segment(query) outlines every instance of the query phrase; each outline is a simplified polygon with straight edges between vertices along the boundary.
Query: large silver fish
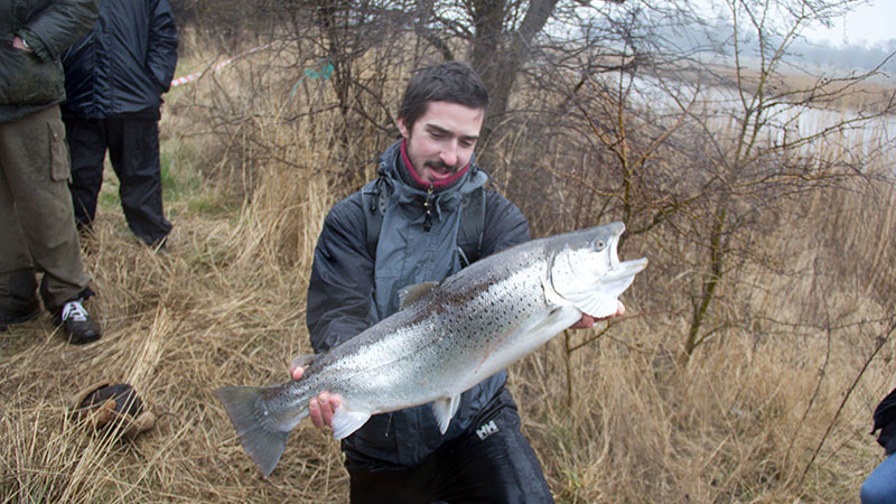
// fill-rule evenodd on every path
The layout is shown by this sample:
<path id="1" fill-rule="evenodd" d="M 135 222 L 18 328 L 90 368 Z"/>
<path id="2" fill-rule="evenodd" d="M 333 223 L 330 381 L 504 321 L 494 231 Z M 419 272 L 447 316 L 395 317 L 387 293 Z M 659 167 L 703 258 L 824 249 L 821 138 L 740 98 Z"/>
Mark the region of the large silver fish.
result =
<path id="1" fill-rule="evenodd" d="M 311 357 L 301 379 L 270 387 L 223 387 L 215 391 L 236 428 L 244 448 L 266 476 L 272 472 L 282 455 L 289 433 L 308 413 L 309 400 L 324 390 L 343 397 L 332 421 L 335 439 L 343 439 L 362 426 L 372 415 L 432 402 L 432 409 L 443 435 L 458 407 L 460 394 L 528 354 L 579 320 L 584 313 L 597 317 L 611 316 L 617 309 L 617 298 L 632 282 L 635 274 L 647 266 L 647 259 L 620 262 L 617 256 L 617 242 L 624 229 L 623 223 L 611 223 L 597 227 L 530 241 L 479 261 L 438 283 L 414 286 L 404 291 L 401 310 L 326 353 Z"/>

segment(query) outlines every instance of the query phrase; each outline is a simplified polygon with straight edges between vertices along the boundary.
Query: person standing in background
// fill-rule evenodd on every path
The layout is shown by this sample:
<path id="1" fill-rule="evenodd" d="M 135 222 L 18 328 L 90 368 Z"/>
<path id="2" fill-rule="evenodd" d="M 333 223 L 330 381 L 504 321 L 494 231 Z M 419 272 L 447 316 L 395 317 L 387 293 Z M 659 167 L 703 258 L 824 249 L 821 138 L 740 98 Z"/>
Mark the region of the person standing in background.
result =
<path id="1" fill-rule="evenodd" d="M 66 184 L 70 176 L 69 163 L 59 105 L 65 98 L 62 67 L 59 59 L 64 50 L 91 28 L 97 18 L 98 0 L 18 0 L 0 2 L 0 231 L 0 332 L 13 324 L 25 322 L 37 316 L 40 310 L 36 272 L 43 272 L 39 291 L 45 307 L 62 327 L 70 343 L 84 344 L 101 338 L 101 329 L 84 308 L 83 301 L 94 294 L 89 286 L 91 279 L 84 269 L 70 196 Z"/>
<path id="2" fill-rule="evenodd" d="M 878 444 L 884 448 L 886 458 L 869 476 L 864 482 L 860 491 L 860 499 L 862 504 L 896 504 L 896 451 L 896 389 L 893 389 L 878 405 L 873 414 L 873 427 L 872 434 L 880 430 L 877 440 Z"/>
<path id="3" fill-rule="evenodd" d="M 156 249 L 164 249 L 171 226 L 163 213 L 158 124 L 161 117 L 162 94 L 169 90 L 177 62 L 178 37 L 172 12 L 167 0 L 102 0 L 100 7 L 99 18 L 91 31 L 69 49 L 63 57 L 67 98 L 62 108 L 71 154 L 71 178 L 70 189 L 78 227 L 89 230 L 95 217 L 98 195 L 101 188 L 105 155 L 108 150 L 112 166 L 120 182 L 119 195 L 123 211 L 130 228 L 139 239 Z"/>

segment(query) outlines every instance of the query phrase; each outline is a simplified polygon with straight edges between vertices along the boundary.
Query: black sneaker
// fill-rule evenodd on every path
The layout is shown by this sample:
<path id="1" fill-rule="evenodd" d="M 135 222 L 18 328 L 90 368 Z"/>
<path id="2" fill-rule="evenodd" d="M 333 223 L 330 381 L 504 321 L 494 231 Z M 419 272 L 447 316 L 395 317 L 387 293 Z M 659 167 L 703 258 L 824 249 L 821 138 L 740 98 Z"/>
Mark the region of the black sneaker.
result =
<path id="1" fill-rule="evenodd" d="M 0 332 L 6 331 L 12 324 L 20 324 L 24 322 L 27 322 L 37 316 L 40 312 L 40 302 L 33 310 L 29 310 L 15 313 L 0 312 Z"/>
<path id="2" fill-rule="evenodd" d="M 100 339 L 101 335 L 101 330 L 99 324 L 92 319 L 82 304 L 80 299 L 65 303 L 58 315 L 57 324 L 61 325 L 67 336 L 68 342 L 72 344 L 86 344 Z"/>
<path id="3" fill-rule="evenodd" d="M 26 322 L 36 317 L 40 311 L 40 302 L 35 298 L 27 306 L 16 308 L 4 306 L 0 309 L 0 332 L 6 331 L 10 325 Z"/>

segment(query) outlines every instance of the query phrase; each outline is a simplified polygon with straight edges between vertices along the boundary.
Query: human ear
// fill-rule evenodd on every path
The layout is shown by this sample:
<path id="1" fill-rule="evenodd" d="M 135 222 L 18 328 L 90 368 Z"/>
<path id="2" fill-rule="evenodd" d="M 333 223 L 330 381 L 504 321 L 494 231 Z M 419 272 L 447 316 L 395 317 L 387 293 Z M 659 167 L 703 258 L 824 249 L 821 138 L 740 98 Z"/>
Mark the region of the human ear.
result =
<path id="1" fill-rule="evenodd" d="M 397 121 L 399 130 L 401 134 L 405 139 L 409 138 L 410 134 L 410 130 L 405 121 L 404 117 L 398 117 Z"/>

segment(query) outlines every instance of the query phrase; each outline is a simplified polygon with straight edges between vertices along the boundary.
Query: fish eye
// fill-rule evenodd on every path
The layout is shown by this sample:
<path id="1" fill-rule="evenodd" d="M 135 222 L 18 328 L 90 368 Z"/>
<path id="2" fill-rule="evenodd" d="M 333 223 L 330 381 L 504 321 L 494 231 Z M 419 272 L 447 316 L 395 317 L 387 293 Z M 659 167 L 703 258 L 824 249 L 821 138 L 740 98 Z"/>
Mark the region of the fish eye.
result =
<path id="1" fill-rule="evenodd" d="M 596 251 L 600 251 L 604 249 L 606 246 L 606 241 L 601 239 L 597 239 L 594 243 L 594 247 Z"/>

